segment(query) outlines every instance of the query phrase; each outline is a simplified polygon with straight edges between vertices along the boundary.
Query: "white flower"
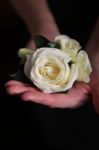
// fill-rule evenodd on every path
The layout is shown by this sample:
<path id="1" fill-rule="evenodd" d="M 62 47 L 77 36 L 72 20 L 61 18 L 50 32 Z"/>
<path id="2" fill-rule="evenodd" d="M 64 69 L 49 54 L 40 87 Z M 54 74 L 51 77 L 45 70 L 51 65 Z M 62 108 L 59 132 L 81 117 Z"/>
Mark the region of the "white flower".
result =
<path id="1" fill-rule="evenodd" d="M 57 44 L 57 42 L 60 46 L 60 49 L 55 48 L 51 48 L 45 47 L 36 49 L 36 50 L 25 48 L 21 49 L 18 51 L 18 55 L 21 59 L 22 64 L 24 64 L 24 72 L 28 79 L 32 81 L 40 90 L 46 93 L 50 93 L 66 91 L 70 89 L 73 85 L 75 81 L 82 81 L 88 83 L 90 80 L 90 75 L 92 71 L 91 65 L 87 54 L 83 49 L 82 51 L 79 42 L 65 35 L 60 35 L 55 37 L 54 43 Z"/>
<path id="2" fill-rule="evenodd" d="M 75 40 L 70 38 L 69 36 L 63 35 L 58 35 L 57 37 L 56 35 L 54 42 L 55 40 L 55 42 L 60 44 L 60 49 L 66 53 L 72 58 L 72 57 L 76 56 L 77 52 L 81 49 L 81 47 L 78 41 Z"/>
<path id="3" fill-rule="evenodd" d="M 78 69 L 76 64 L 72 64 L 72 65 L 69 64 L 71 59 L 67 54 L 63 52 L 58 49 L 54 48 L 44 48 L 37 49 L 33 55 L 27 55 L 26 60 L 24 67 L 24 72 L 27 77 L 40 89 L 44 92 L 47 93 L 52 93 L 56 92 L 65 91 L 69 89 L 73 86 L 73 84 L 76 80 L 78 76 Z"/>
<path id="4" fill-rule="evenodd" d="M 78 69 L 78 76 L 77 81 L 82 81 L 86 82 L 86 83 L 90 81 L 90 77 L 89 77 L 91 72 L 92 72 L 91 64 L 90 63 L 87 53 L 83 50 L 81 50 L 77 55 L 75 58 L 75 60 L 74 60 L 77 65 Z"/>

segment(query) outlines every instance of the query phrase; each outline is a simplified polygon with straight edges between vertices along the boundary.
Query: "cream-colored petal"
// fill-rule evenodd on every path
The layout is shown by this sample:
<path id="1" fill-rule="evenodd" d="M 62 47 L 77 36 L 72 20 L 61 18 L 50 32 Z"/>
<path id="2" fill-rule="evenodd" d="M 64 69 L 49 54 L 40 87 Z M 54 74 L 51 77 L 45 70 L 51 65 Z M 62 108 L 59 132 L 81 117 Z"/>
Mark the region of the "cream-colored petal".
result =
<path id="1" fill-rule="evenodd" d="M 65 91 L 71 88 L 76 80 L 78 76 L 78 69 L 76 65 L 77 64 L 73 64 L 71 65 L 71 69 L 70 76 L 68 82 L 64 87 L 64 91 Z"/>
<path id="2" fill-rule="evenodd" d="M 40 57 L 40 58 L 45 56 L 48 57 L 49 55 L 54 56 L 58 58 L 63 61 L 65 58 L 67 62 L 67 63 L 71 60 L 69 56 L 67 54 L 63 54 L 65 53 L 63 52 L 58 49 L 54 48 L 48 48 L 44 47 L 44 48 L 37 49 L 35 53 L 34 52 L 33 57 L 31 61 L 31 64 L 34 64 L 36 60 Z"/>
<path id="3" fill-rule="evenodd" d="M 18 55 L 21 59 L 22 58 L 26 57 L 26 55 L 31 55 L 35 52 L 34 51 L 33 49 L 25 48 L 21 48 L 20 50 L 19 48 Z"/>
<path id="4" fill-rule="evenodd" d="M 65 35 L 60 35 L 56 36 L 54 41 L 60 44 L 62 50 L 63 49 L 66 47 L 66 43 L 68 46 L 69 40 L 70 42 L 70 37 Z"/>
<path id="5" fill-rule="evenodd" d="M 81 48 L 80 43 L 74 39 L 73 39 L 68 36 L 64 35 L 60 35 L 55 37 L 55 42 L 59 43 L 61 47 L 61 50 L 66 53 L 71 57 L 74 57 Z"/>
<path id="6" fill-rule="evenodd" d="M 77 56 L 76 62 L 78 67 L 78 76 L 77 80 L 80 81 L 89 82 L 90 80 L 90 78 L 89 77 L 92 71 L 91 63 L 90 63 L 87 53 L 83 50 L 79 52 Z"/>
<path id="7" fill-rule="evenodd" d="M 32 66 L 30 72 L 30 78 L 36 86 L 44 92 L 48 93 L 52 93 L 56 92 L 65 91 L 72 87 L 73 85 L 73 84 L 77 78 L 78 74 L 77 66 L 74 64 L 70 65 L 72 66 L 70 68 L 69 65 L 70 57 L 66 54 L 65 54 L 61 51 L 57 49 L 53 48 L 40 48 L 42 49 L 38 49 L 34 54 L 31 60 L 31 62 L 30 66 Z"/>

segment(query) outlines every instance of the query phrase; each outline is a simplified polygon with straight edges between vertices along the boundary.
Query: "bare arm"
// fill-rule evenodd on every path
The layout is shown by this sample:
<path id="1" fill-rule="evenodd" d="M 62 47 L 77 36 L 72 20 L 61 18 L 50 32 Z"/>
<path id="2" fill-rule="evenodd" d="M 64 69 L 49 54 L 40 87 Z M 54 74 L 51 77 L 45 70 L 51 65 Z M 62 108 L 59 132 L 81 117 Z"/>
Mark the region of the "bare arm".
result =
<path id="1" fill-rule="evenodd" d="M 97 74 L 95 73 L 99 74 L 99 17 L 96 22 L 95 26 L 89 40 L 87 45 L 86 48 L 86 49 L 88 53 L 92 64 L 93 70 L 94 73 Z"/>
<path id="2" fill-rule="evenodd" d="M 93 98 L 92 97 L 93 104 L 95 108 L 95 109 L 98 113 L 99 115 L 99 18 L 98 18 L 92 33 L 88 43 L 86 49 L 89 55 L 91 62 L 93 70 L 91 77 L 91 84 L 90 82 L 91 86 L 91 90 Z"/>
<path id="3" fill-rule="evenodd" d="M 31 37 L 34 37 L 35 34 L 41 34 L 47 37 L 51 40 L 53 40 L 54 37 L 58 34 L 59 34 L 59 31 L 55 21 L 51 12 L 47 4 L 46 0 L 10 0 L 13 6 L 17 12 L 23 20 L 25 23 L 31 35 Z"/>

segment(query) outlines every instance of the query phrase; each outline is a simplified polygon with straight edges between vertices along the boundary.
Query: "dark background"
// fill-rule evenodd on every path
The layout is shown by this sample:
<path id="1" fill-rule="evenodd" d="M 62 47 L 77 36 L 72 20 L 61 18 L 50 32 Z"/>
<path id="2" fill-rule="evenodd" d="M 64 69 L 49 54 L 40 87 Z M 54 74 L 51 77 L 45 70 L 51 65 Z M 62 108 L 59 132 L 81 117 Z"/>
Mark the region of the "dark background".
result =
<path id="1" fill-rule="evenodd" d="M 99 116 L 95 112 L 93 106 L 90 102 L 83 106 L 79 108 L 74 110 L 62 109 L 51 109 L 44 106 L 32 103 L 28 103 L 21 101 L 20 97 L 10 96 L 6 93 L 4 85 L 6 81 L 10 80 L 9 75 L 17 71 L 19 61 L 17 57 L 17 52 L 20 47 L 25 47 L 26 44 L 29 38 L 29 34 L 23 22 L 22 21 L 13 9 L 7 0 L 1 0 L 0 3 L 0 64 L 0 99 L 1 105 L 0 103 L 1 108 L 0 119 L 0 130 L 1 128 L 0 134 L 1 138 L 0 143 L 2 146 L 1 150 L 6 150 L 25 149 L 27 150 L 36 149 L 39 147 L 49 149 L 47 148 L 61 149 L 59 150 L 65 149 L 69 150 L 74 149 L 88 149 L 92 148 L 94 150 L 99 148 Z M 84 46 L 89 37 L 95 22 L 97 15 L 97 8 L 95 4 L 91 2 L 85 5 L 85 3 L 81 1 L 75 1 L 77 2 L 71 0 L 66 3 L 66 0 L 58 1 L 54 0 L 50 0 L 49 4 L 56 19 L 56 21 L 59 26 L 61 33 L 66 34 L 78 40 L 84 48 Z M 94 6 L 96 11 L 93 12 Z"/>

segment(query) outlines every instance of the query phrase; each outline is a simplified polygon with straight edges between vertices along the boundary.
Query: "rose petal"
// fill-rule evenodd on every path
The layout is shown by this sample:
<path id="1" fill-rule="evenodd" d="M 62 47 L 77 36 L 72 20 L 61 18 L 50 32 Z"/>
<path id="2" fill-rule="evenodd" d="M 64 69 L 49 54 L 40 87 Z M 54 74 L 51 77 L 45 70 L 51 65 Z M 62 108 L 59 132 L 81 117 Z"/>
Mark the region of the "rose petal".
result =
<path id="1" fill-rule="evenodd" d="M 87 83 L 87 82 L 91 81 L 90 80 L 89 76 L 92 71 L 92 69 L 87 53 L 83 50 L 79 52 L 77 56 L 76 62 L 78 67 L 78 76 L 77 80 L 79 81 L 83 81 Z"/>

